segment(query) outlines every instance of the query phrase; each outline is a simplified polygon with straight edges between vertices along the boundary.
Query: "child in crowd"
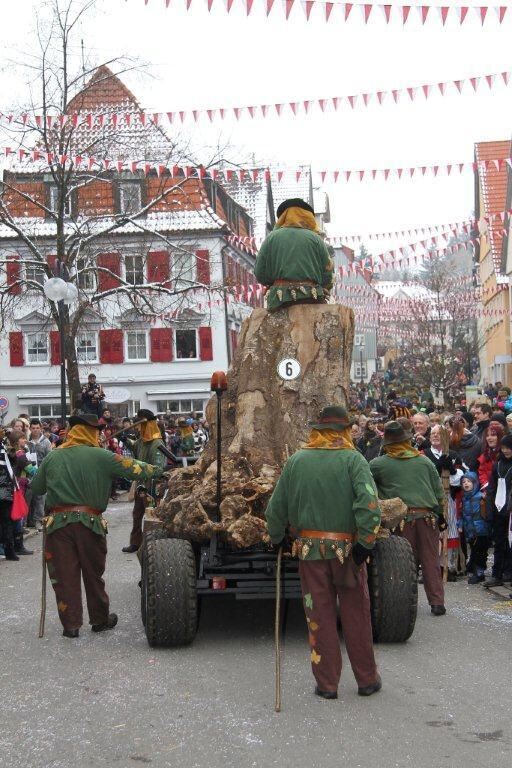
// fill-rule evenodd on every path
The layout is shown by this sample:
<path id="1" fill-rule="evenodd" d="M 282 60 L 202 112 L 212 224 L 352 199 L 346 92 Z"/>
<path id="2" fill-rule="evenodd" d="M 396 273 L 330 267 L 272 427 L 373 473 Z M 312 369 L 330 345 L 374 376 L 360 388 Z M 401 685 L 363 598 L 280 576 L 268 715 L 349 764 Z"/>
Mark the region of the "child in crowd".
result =
<path id="1" fill-rule="evenodd" d="M 468 584 L 476 584 L 484 581 L 487 562 L 487 555 L 489 546 L 488 525 L 482 514 L 481 507 L 482 495 L 477 474 L 473 472 L 467 472 L 462 478 L 461 484 L 463 493 L 461 502 L 462 512 L 462 525 L 458 527 L 464 531 L 466 541 L 470 547 L 470 558 L 467 565 L 467 569 L 471 574 L 468 580 Z"/>

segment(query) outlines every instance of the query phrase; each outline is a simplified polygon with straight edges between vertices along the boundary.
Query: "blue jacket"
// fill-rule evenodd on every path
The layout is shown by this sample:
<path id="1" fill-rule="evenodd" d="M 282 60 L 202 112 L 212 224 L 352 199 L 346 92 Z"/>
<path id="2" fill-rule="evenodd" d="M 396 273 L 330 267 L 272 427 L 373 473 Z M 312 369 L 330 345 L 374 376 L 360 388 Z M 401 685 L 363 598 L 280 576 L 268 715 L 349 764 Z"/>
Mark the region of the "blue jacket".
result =
<path id="1" fill-rule="evenodd" d="M 467 541 L 479 536 L 487 536 L 489 532 L 486 520 L 482 518 L 480 504 L 482 497 L 478 475 L 474 472 L 467 472 L 461 479 L 461 486 L 465 478 L 470 479 L 473 483 L 473 490 L 470 492 L 463 491 L 462 500 L 462 521 L 464 531 Z"/>

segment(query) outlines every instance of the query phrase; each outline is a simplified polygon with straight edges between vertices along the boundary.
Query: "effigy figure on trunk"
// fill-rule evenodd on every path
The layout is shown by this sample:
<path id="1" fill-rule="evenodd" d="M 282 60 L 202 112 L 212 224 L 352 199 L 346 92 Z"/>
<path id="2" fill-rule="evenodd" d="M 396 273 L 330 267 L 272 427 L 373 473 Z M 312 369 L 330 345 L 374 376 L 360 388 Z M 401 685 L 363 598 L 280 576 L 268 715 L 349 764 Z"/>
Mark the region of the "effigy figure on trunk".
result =
<path id="1" fill-rule="evenodd" d="M 320 235 L 313 208 L 299 197 L 283 201 L 277 210 L 277 221 L 273 231 L 265 239 L 260 249 L 255 266 L 255 275 L 261 284 L 267 287 L 267 308 L 271 311 L 298 303 L 325 303 L 329 292 L 333 284 L 333 264 L 326 246 Z"/>

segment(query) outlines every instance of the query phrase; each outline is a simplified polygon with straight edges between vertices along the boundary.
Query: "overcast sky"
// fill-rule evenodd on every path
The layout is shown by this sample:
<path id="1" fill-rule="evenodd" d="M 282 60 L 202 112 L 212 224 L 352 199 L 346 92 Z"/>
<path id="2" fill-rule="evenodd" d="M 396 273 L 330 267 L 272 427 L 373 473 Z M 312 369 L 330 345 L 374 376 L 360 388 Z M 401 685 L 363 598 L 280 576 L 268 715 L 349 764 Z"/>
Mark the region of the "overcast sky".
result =
<path id="1" fill-rule="evenodd" d="M 299 2 L 286 22 L 278 0 L 268 20 L 263 13 L 263 0 L 254 0 L 254 10 L 247 19 L 240 0 L 235 0 L 229 17 L 221 0 L 215 0 L 210 14 L 204 0 L 193 0 L 190 12 L 185 12 L 185 0 L 172 0 L 170 9 L 160 0 L 100 0 L 82 30 L 85 46 L 99 62 L 127 54 L 148 65 L 144 73 L 127 73 L 125 80 L 145 109 L 158 111 L 281 102 L 328 97 L 468 77 L 512 69 L 510 46 L 512 31 L 512 7 L 500 27 L 491 12 L 483 28 L 473 13 L 462 27 L 452 21 L 443 28 L 436 15 L 422 27 L 415 15 L 405 27 L 397 22 L 386 26 L 377 13 L 366 27 L 353 11 L 350 23 L 343 24 L 336 10 L 327 24 L 315 9 L 308 23 Z M 476 94 L 467 89 L 464 95 L 433 96 L 429 99 L 321 114 L 254 120 L 202 122 L 189 127 L 197 144 L 231 143 L 234 160 L 253 153 L 257 159 L 267 159 L 291 167 L 310 163 L 314 169 L 396 167 L 472 161 L 475 141 L 510 138 L 512 122 L 512 84 L 507 88 L 500 82 L 492 92 L 482 85 Z M 459 177 L 400 181 L 326 184 L 333 218 L 330 234 L 385 231 L 450 221 L 470 216 L 473 210 L 473 176 L 469 173 Z M 34 50 L 34 13 L 47 4 L 34 0 L 6 0 L 2 4 L 0 88 L 4 101 L 0 109 L 15 107 L 23 98 L 27 73 L 11 64 Z"/>

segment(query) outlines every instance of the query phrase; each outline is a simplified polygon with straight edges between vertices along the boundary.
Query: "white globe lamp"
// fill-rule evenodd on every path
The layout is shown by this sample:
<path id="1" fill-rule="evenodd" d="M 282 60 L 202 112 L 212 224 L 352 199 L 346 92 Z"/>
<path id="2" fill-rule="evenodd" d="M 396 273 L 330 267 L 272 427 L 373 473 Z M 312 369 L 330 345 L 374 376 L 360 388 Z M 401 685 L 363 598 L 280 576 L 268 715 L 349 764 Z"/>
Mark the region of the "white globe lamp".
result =
<path id="1" fill-rule="evenodd" d="M 55 302 L 63 300 L 68 296 L 68 285 L 62 278 L 54 277 L 46 281 L 43 286 L 43 290 L 47 298 Z"/>

